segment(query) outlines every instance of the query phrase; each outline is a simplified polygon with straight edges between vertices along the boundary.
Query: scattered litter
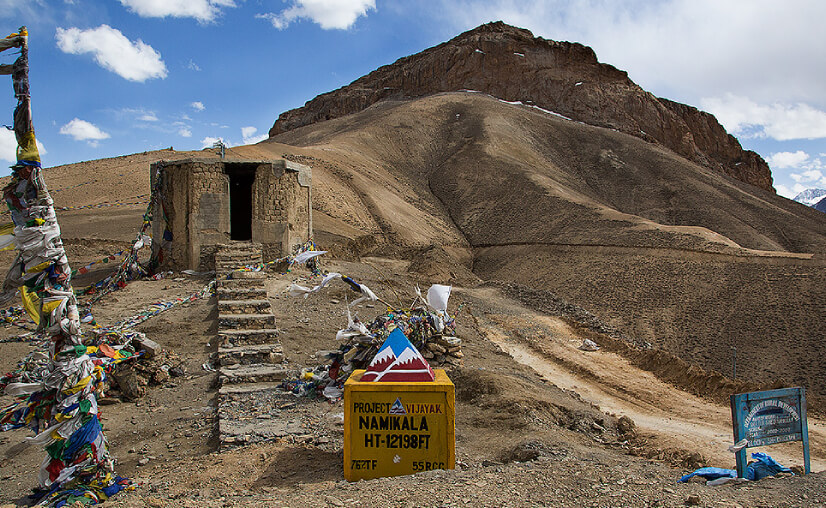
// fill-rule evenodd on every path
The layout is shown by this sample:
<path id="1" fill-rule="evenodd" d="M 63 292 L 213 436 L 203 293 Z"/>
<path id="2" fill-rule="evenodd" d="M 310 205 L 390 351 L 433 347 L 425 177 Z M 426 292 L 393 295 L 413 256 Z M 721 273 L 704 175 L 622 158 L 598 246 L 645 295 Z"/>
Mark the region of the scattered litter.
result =
<path id="1" fill-rule="evenodd" d="M 762 452 L 752 452 L 751 457 L 756 460 L 749 463 L 745 473 L 745 479 L 752 481 L 757 481 L 767 477 L 782 473 L 793 474 L 790 469 L 781 465 L 768 455 Z M 678 480 L 680 482 L 686 482 L 695 476 L 699 476 L 711 481 L 717 480 L 723 478 L 737 478 L 737 471 L 734 469 L 728 469 L 713 467 L 706 467 L 698 469 L 691 473 L 685 475 Z M 725 482 L 718 482 L 713 485 L 717 485 Z"/>
<path id="2" fill-rule="evenodd" d="M 580 350 L 593 352 L 594 351 L 598 351 L 600 348 L 595 342 L 589 339 L 584 339 L 582 343 L 579 347 Z"/>
<path id="3" fill-rule="evenodd" d="M 736 453 L 748 446 L 748 440 L 744 438 L 736 443 L 728 447 L 728 451 L 734 453 Z"/>
<path id="4" fill-rule="evenodd" d="M 335 401 L 343 397 L 343 390 L 333 385 L 324 387 L 322 393 L 325 397 L 331 401 Z"/>

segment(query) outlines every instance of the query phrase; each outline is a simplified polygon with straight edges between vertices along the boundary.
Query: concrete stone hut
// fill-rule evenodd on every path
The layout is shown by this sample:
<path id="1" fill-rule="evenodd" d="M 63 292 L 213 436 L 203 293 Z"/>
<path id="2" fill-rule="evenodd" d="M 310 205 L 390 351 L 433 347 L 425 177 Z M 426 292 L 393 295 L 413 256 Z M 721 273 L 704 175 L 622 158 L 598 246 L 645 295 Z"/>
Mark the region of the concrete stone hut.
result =
<path id="1" fill-rule="evenodd" d="M 291 253 L 294 246 L 302 244 L 312 237 L 312 200 L 310 167 L 284 160 L 263 161 L 199 159 L 186 159 L 174 161 L 161 161 L 151 165 L 151 180 L 153 190 L 160 177 L 160 199 L 155 202 L 153 213 L 153 248 L 164 268 L 203 270 L 214 269 L 214 255 L 219 246 L 236 243 L 260 244 L 264 259 L 274 259 Z"/>

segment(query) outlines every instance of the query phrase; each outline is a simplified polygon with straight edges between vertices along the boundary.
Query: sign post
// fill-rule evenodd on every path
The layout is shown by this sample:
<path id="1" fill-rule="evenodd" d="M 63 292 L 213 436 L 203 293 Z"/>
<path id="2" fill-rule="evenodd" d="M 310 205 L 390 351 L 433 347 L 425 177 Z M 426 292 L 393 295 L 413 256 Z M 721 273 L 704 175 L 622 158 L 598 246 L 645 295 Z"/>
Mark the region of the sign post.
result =
<path id="1" fill-rule="evenodd" d="M 410 474 L 435 469 L 451 469 L 455 468 L 454 407 L 454 386 L 443 370 L 435 370 L 435 382 L 369 382 L 361 381 L 366 371 L 356 370 L 345 383 L 344 390 L 345 417 L 344 422 L 344 476 L 349 481 Z"/>
<path id="2" fill-rule="evenodd" d="M 734 438 L 736 444 L 746 439 L 746 445 L 736 453 L 736 465 L 738 478 L 745 477 L 747 462 L 747 448 L 793 441 L 803 441 L 804 469 L 805 474 L 810 473 L 810 459 L 805 394 L 804 387 L 790 388 L 730 395 Z"/>

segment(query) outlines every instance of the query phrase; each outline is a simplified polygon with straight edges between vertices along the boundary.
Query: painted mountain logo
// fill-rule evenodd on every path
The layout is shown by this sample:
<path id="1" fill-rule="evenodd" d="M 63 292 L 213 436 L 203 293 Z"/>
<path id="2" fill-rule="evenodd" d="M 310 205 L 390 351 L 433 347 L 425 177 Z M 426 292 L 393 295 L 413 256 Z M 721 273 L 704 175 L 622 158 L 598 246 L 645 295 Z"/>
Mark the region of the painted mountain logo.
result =
<path id="1" fill-rule="evenodd" d="M 406 415 L 407 413 L 402 403 L 398 397 L 392 405 L 389 410 L 389 414 L 394 415 Z"/>
<path id="2" fill-rule="evenodd" d="M 362 382 L 372 381 L 395 382 L 430 382 L 435 381 L 435 374 L 428 363 L 410 342 L 400 329 L 396 328 L 390 334 L 361 378 Z"/>

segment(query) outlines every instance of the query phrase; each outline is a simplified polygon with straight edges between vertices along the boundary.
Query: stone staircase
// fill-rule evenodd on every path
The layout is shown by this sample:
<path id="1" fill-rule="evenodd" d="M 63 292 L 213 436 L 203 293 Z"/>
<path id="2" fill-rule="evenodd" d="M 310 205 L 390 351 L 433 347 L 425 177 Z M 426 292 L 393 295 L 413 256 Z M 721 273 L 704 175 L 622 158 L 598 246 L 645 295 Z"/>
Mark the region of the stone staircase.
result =
<path id="1" fill-rule="evenodd" d="M 279 437 L 291 433 L 288 425 L 277 421 L 264 422 L 256 408 L 264 401 L 283 398 L 277 388 L 288 372 L 282 365 L 284 357 L 278 337 L 275 320 L 265 287 L 266 276 L 265 272 L 235 271 L 247 265 L 256 265 L 262 262 L 261 246 L 249 243 L 234 243 L 220 247 L 215 255 L 215 264 L 218 281 L 217 291 L 218 319 L 218 345 L 217 356 L 219 392 L 218 401 L 219 436 L 221 449 Z"/>

